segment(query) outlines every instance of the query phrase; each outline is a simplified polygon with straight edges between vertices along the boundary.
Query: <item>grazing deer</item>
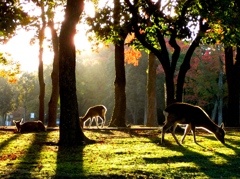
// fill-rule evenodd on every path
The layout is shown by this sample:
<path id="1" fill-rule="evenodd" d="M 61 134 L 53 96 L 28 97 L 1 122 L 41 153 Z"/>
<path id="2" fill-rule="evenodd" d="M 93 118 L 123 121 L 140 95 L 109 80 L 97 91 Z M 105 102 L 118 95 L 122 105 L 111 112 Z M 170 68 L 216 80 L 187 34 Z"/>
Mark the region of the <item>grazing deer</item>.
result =
<path id="1" fill-rule="evenodd" d="M 107 109 L 104 105 L 97 105 L 92 107 L 91 107 L 87 110 L 86 114 L 82 117 L 79 117 L 81 127 L 83 128 L 83 125 L 84 127 L 86 121 L 89 119 L 90 119 L 89 128 L 92 124 L 93 118 L 95 118 L 96 124 L 98 129 L 98 118 L 99 116 L 102 120 L 102 124 L 101 127 L 102 129 L 106 120 L 105 116 Z"/>
<path id="2" fill-rule="evenodd" d="M 181 145 L 180 144 L 175 135 L 175 130 L 178 124 L 187 124 L 185 130 L 184 134 L 181 140 L 182 144 L 184 140 L 189 131 L 192 130 L 194 143 L 198 143 L 196 142 L 195 133 L 195 128 L 202 128 L 214 134 L 217 139 L 222 143 L 224 144 L 225 142 L 224 140 L 225 132 L 223 129 L 223 122 L 220 127 L 215 124 L 201 107 L 193 105 L 186 103 L 178 102 L 170 105 L 163 111 L 163 113 L 166 119 L 162 131 L 162 145 L 164 145 L 164 137 L 165 133 L 169 128 L 173 126 L 172 133 L 173 136 L 177 143 L 177 144 Z"/>
<path id="3" fill-rule="evenodd" d="M 17 121 L 13 120 L 13 121 L 15 124 L 17 128 L 18 132 L 26 132 L 41 131 L 46 131 L 44 124 L 39 120 L 40 121 L 26 122 L 22 124 L 19 124 L 22 122 L 23 118 L 19 121 Z"/>

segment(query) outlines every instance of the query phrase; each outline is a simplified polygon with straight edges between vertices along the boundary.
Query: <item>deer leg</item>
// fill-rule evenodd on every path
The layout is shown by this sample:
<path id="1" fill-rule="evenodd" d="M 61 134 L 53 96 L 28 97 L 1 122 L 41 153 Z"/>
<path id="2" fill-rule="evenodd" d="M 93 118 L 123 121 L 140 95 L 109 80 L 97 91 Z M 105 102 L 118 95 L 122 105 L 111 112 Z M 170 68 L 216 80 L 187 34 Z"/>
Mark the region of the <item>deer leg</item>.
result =
<path id="1" fill-rule="evenodd" d="M 191 129 L 191 125 L 189 124 L 187 124 L 185 129 L 183 137 L 182 136 L 181 142 L 183 145 L 183 142 L 186 136 L 189 132 Z"/>
<path id="2" fill-rule="evenodd" d="M 164 136 L 166 132 L 173 124 L 172 123 L 168 123 L 166 120 L 166 124 L 163 126 L 162 131 L 162 138 L 161 142 L 164 147 L 165 145 L 164 140 Z"/>
<path id="3" fill-rule="evenodd" d="M 195 126 L 193 125 L 191 125 L 191 129 L 193 134 L 193 139 L 196 144 L 197 144 L 195 133 Z"/>
<path id="4" fill-rule="evenodd" d="M 89 127 L 89 129 L 92 124 L 93 118 L 90 118 Z"/>
<path id="5" fill-rule="evenodd" d="M 102 123 L 101 127 L 102 129 L 104 125 L 106 120 L 105 115 L 104 115 L 102 119 Z"/>
<path id="6" fill-rule="evenodd" d="M 97 128 L 99 128 L 98 123 L 98 116 L 95 116 L 95 120 Z"/>
<path id="7" fill-rule="evenodd" d="M 175 130 L 177 126 L 177 123 L 174 123 L 172 131 L 172 134 L 174 138 L 178 145 L 181 145 L 175 135 Z"/>

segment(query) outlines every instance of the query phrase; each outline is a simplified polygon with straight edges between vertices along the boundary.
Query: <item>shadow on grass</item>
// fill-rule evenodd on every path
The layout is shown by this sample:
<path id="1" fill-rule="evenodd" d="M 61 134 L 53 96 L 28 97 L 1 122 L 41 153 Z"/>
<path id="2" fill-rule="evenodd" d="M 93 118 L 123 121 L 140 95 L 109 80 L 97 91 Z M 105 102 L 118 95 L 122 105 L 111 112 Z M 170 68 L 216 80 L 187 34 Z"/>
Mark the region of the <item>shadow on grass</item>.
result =
<path id="1" fill-rule="evenodd" d="M 92 130 L 91 133 L 104 134 L 110 135 L 114 135 L 114 133 L 109 130 L 104 130 L 98 129 L 100 130 Z M 84 132 L 87 131 L 86 129 Z"/>
<path id="2" fill-rule="evenodd" d="M 40 159 L 39 161 L 41 151 L 43 146 L 43 144 L 46 140 L 48 135 L 47 131 L 43 133 L 32 133 L 34 136 L 33 142 L 31 143 L 27 149 L 25 154 L 19 163 L 15 166 L 13 171 L 11 171 L 8 175 L 8 177 L 13 178 L 35 178 L 40 177 L 42 176 L 38 176 L 41 169 L 42 169 L 42 165 Z M 19 134 L 19 136 L 20 136 L 24 134 Z"/>
<path id="3" fill-rule="evenodd" d="M 187 173 L 189 178 L 194 177 L 194 173 L 198 173 L 200 172 L 211 178 L 220 178 L 225 177 L 229 178 L 236 177 L 240 177 L 239 168 L 240 164 L 239 157 L 235 158 L 240 155 L 240 149 L 234 147 L 228 144 L 221 144 L 226 147 L 232 149 L 235 153 L 235 155 L 227 155 L 216 151 L 211 148 L 207 148 L 199 144 L 195 144 L 203 148 L 199 150 L 206 151 L 206 155 L 196 152 L 192 150 L 188 149 L 190 146 L 185 147 L 184 145 L 182 146 L 174 145 L 169 142 L 165 140 L 166 145 L 169 149 L 175 151 L 180 152 L 184 155 L 182 156 L 163 157 L 159 158 L 144 158 L 145 161 L 150 164 L 154 163 L 159 164 L 167 164 L 169 168 L 171 176 L 167 177 L 172 177 L 176 176 L 179 177 L 183 177 L 181 174 Z M 188 166 L 181 167 L 181 165 L 176 168 L 171 168 L 171 166 L 176 165 L 180 163 L 185 163 L 187 162 L 194 163 L 199 167 L 186 167 Z M 211 140 L 216 140 L 215 136 L 203 136 Z M 216 160 L 217 155 L 218 160 L 224 160 L 217 163 L 213 161 Z M 215 155 L 208 155 L 207 152 L 213 152 Z M 236 144 L 235 140 L 233 143 Z"/>
<path id="4" fill-rule="evenodd" d="M 59 148 L 57 158 L 57 163 L 56 176 L 55 174 L 54 178 L 82 178 L 84 177 L 83 164 L 83 154 L 84 156 L 83 150 L 85 146 L 75 146 L 69 147 L 59 146 Z"/>
<path id="5" fill-rule="evenodd" d="M 5 142 L 1 142 L 0 147 L 0 152 L 2 150 L 11 142 L 18 139 L 19 137 L 19 135 L 15 135 L 9 138 L 10 139 L 3 141 Z"/>

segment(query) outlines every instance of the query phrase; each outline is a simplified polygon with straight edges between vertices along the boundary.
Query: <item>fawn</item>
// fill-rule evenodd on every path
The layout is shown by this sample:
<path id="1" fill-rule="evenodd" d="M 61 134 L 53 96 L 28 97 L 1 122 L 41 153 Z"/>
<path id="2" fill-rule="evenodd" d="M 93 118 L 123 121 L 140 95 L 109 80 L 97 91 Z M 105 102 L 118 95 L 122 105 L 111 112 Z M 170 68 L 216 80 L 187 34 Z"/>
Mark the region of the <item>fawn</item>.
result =
<path id="1" fill-rule="evenodd" d="M 18 132 L 25 132 L 40 131 L 46 131 L 44 124 L 39 120 L 40 121 L 26 122 L 22 124 L 19 124 L 22 122 L 23 118 L 19 121 L 17 121 L 13 120 L 13 121 L 15 124 L 17 128 Z"/>
<path id="2" fill-rule="evenodd" d="M 105 116 L 107 109 L 104 105 L 97 105 L 92 107 L 91 107 L 87 110 L 86 114 L 82 117 L 79 117 L 81 127 L 83 128 L 83 125 L 84 127 L 86 121 L 89 119 L 90 119 L 89 128 L 92 124 L 93 118 L 95 118 L 96 124 L 98 129 L 98 118 L 99 116 L 102 120 L 102 124 L 101 127 L 102 129 L 106 120 Z"/>
<path id="3" fill-rule="evenodd" d="M 189 131 L 192 130 L 194 143 L 198 143 L 196 142 L 195 133 L 195 128 L 202 128 L 214 134 L 217 139 L 222 143 L 224 144 L 225 142 L 224 140 L 225 132 L 223 129 L 224 126 L 223 123 L 220 125 L 220 127 L 215 124 L 207 114 L 201 107 L 189 104 L 187 103 L 177 102 L 168 106 L 163 112 L 164 115 L 166 119 L 162 131 L 162 145 L 164 145 L 164 137 L 165 133 L 169 128 L 173 126 L 172 133 L 173 137 L 179 146 L 180 144 L 175 135 L 175 130 L 178 124 L 187 124 L 185 129 L 184 134 L 181 140 L 182 144 L 184 140 Z"/>

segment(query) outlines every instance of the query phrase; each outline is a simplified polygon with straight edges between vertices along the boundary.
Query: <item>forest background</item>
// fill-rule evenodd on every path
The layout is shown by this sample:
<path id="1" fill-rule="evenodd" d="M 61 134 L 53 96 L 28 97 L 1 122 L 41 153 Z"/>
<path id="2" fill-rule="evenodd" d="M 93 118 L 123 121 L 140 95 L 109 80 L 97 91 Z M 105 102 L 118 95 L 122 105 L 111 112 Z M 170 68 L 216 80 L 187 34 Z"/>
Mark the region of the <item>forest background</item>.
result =
<path id="1" fill-rule="evenodd" d="M 115 75 L 114 70 L 114 46 L 110 44 L 109 48 L 102 49 L 98 52 L 83 52 L 77 55 L 76 65 L 77 87 L 77 94 L 79 102 L 79 113 L 82 117 L 89 107 L 99 104 L 104 104 L 107 108 L 107 112 L 106 116 L 108 125 L 114 106 L 114 94 L 113 83 Z M 224 105 L 223 120 L 226 116 L 227 94 L 226 74 L 224 70 L 222 81 L 223 86 L 220 86 L 219 78 L 221 68 L 224 68 L 224 53 L 221 45 L 207 46 L 201 45 L 195 52 L 192 59 L 190 71 L 187 74 L 184 93 L 184 101 L 193 104 L 203 107 L 217 124 L 215 103 L 218 103 L 218 96 L 219 90 L 223 89 L 223 101 Z M 37 71 L 33 72 L 23 72 L 16 83 L 9 83 L 6 78 L 1 77 L 0 90 L 0 103 L 2 114 L 1 123 L 2 127 L 6 124 L 13 125 L 12 120 L 17 120 L 23 117 L 27 121 L 38 120 L 39 104 L 38 96 L 39 92 L 39 85 Z M 146 124 L 147 96 L 146 92 L 148 68 L 148 54 L 142 50 L 140 59 L 132 58 L 126 58 L 125 62 L 126 74 L 126 86 L 127 106 L 126 119 L 129 124 L 138 125 L 142 125 Z M 159 62 L 156 60 L 158 67 L 156 71 L 157 85 L 157 112 L 159 125 L 163 125 L 164 119 L 162 112 L 165 107 L 166 101 L 165 102 L 164 74 Z M 52 84 L 51 80 L 52 64 L 44 65 L 44 79 L 46 86 L 45 100 L 44 101 L 46 107 L 48 103 L 51 95 Z M 182 63 L 185 51 L 188 45 L 183 42 L 179 42 L 182 49 L 179 65 Z M 45 123 L 47 126 L 48 114 L 48 109 L 45 107 Z M 31 113 L 35 113 L 35 118 L 30 117 Z M 58 107 L 58 124 L 59 120 L 59 105 Z M 169 51 L 171 51 L 170 45 L 168 44 Z M 126 45 L 125 52 L 129 49 Z M 177 71 L 181 66 L 177 65 Z"/>

